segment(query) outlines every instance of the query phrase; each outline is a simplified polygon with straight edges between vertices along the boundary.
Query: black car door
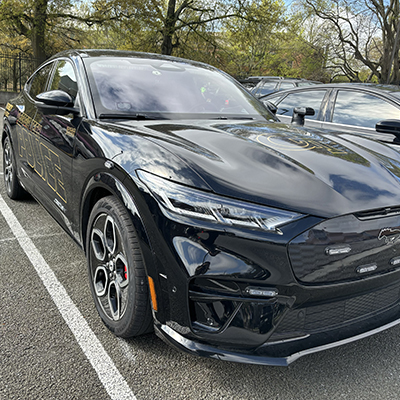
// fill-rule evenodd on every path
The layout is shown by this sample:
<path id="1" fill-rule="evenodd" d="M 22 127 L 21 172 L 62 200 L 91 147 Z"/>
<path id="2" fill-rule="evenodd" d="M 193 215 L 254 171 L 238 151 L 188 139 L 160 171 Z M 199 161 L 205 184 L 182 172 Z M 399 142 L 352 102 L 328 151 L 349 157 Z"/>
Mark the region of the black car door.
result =
<path id="1" fill-rule="evenodd" d="M 31 131 L 40 138 L 40 165 L 35 169 L 32 179 L 35 185 L 35 193 L 38 198 L 59 223 L 72 233 L 72 208 L 71 204 L 72 190 L 72 162 L 74 141 L 79 120 L 74 114 L 67 115 L 45 114 L 38 109 L 31 127 Z M 57 61 L 48 85 L 48 90 L 62 90 L 70 95 L 73 101 L 78 102 L 78 88 L 76 76 L 73 65 L 70 61 L 62 59 Z"/>
<path id="2" fill-rule="evenodd" d="M 38 70 L 28 81 L 20 95 L 16 100 L 16 105 L 18 115 L 15 127 L 16 137 L 12 138 L 18 142 L 13 143 L 19 178 L 21 182 L 28 191 L 33 193 L 35 185 L 31 177 L 36 174 L 43 174 L 43 168 L 40 154 L 39 135 L 36 129 L 32 129 L 37 111 L 35 103 L 38 94 L 46 90 L 54 63 L 49 63 Z"/>

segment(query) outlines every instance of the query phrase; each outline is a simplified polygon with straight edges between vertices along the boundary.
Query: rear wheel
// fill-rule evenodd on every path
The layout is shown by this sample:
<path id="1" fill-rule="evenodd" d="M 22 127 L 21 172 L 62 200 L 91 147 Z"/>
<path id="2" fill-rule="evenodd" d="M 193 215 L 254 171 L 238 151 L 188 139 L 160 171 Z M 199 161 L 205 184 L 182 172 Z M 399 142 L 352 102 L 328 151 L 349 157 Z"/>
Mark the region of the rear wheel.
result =
<path id="1" fill-rule="evenodd" d="M 26 192 L 21 186 L 18 179 L 16 172 L 16 167 L 14 159 L 13 151 L 11 143 L 9 137 L 7 136 L 4 141 L 3 146 L 3 172 L 4 182 L 7 194 L 10 198 L 16 200 L 21 199 L 26 196 Z"/>
<path id="2" fill-rule="evenodd" d="M 117 198 L 112 195 L 99 200 L 94 206 L 90 216 L 87 234 L 87 250 L 88 268 L 91 291 L 99 314 L 106 326 L 117 335 L 125 338 L 140 335 L 151 331 L 153 327 L 147 279 L 142 253 L 132 221 L 127 211 Z"/>

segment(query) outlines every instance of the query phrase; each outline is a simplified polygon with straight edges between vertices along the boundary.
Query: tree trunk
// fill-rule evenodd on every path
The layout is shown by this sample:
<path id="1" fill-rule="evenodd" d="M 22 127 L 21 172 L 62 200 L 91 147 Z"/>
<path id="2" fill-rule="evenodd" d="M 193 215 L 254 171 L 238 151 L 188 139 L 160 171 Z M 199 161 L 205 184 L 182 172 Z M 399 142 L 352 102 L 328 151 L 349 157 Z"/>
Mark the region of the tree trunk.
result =
<path id="1" fill-rule="evenodd" d="M 36 59 L 36 66 L 40 65 L 47 57 L 45 43 L 47 15 L 48 0 L 35 0 L 34 11 L 34 23 L 32 31 L 32 36 L 31 38 L 34 58 Z"/>
<path id="2" fill-rule="evenodd" d="M 392 69 L 391 54 L 392 48 L 388 39 L 389 38 L 385 38 L 383 42 L 383 53 L 380 62 L 381 67 L 379 81 L 381 83 L 390 83 L 391 67 Z"/>
<path id="3" fill-rule="evenodd" d="M 172 40 L 175 30 L 176 21 L 177 23 L 175 12 L 176 4 L 176 0 L 169 0 L 168 3 L 167 15 L 164 22 L 163 33 L 163 40 L 161 48 L 161 53 L 165 55 L 171 55 L 173 50 L 173 45 Z"/>
<path id="4" fill-rule="evenodd" d="M 387 80 L 391 83 L 400 84 L 399 57 L 400 30 L 400 17 L 399 2 L 396 2 L 393 12 L 394 12 L 393 30 L 395 34 L 393 42 L 394 42 L 392 50 L 391 60 L 390 62 L 392 68 L 393 66 L 391 77 Z"/>

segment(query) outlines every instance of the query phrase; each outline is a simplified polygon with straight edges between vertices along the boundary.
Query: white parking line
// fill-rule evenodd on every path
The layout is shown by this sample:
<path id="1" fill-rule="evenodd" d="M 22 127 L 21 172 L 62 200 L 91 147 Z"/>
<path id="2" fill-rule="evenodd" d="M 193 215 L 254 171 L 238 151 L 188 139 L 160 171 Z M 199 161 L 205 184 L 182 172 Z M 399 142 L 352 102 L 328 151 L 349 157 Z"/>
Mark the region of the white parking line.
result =
<path id="1" fill-rule="evenodd" d="M 125 380 L 118 370 L 98 339 L 90 328 L 78 309 L 73 302 L 62 285 L 57 279 L 54 273 L 44 259 L 15 216 L 0 194 L 0 211 L 5 219 L 14 235 L 31 262 L 65 321 L 69 327 L 87 358 L 96 372 L 101 382 L 110 396 L 114 400 L 135 400 L 136 398 Z"/>

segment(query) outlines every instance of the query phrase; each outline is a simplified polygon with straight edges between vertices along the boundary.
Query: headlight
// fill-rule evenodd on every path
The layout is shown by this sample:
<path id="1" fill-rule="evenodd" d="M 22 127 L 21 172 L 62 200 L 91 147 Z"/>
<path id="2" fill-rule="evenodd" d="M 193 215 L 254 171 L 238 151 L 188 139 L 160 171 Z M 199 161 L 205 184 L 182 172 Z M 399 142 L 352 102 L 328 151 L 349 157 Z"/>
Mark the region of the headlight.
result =
<path id="1" fill-rule="evenodd" d="M 138 170 L 137 173 L 141 181 L 146 185 L 161 207 L 162 211 L 169 217 L 174 219 L 174 216 L 181 216 L 193 219 L 204 220 L 219 224 L 240 228 L 280 233 L 278 227 L 303 217 L 303 214 L 296 213 L 263 206 L 261 206 L 208 193 L 177 184 L 144 171 Z"/>

